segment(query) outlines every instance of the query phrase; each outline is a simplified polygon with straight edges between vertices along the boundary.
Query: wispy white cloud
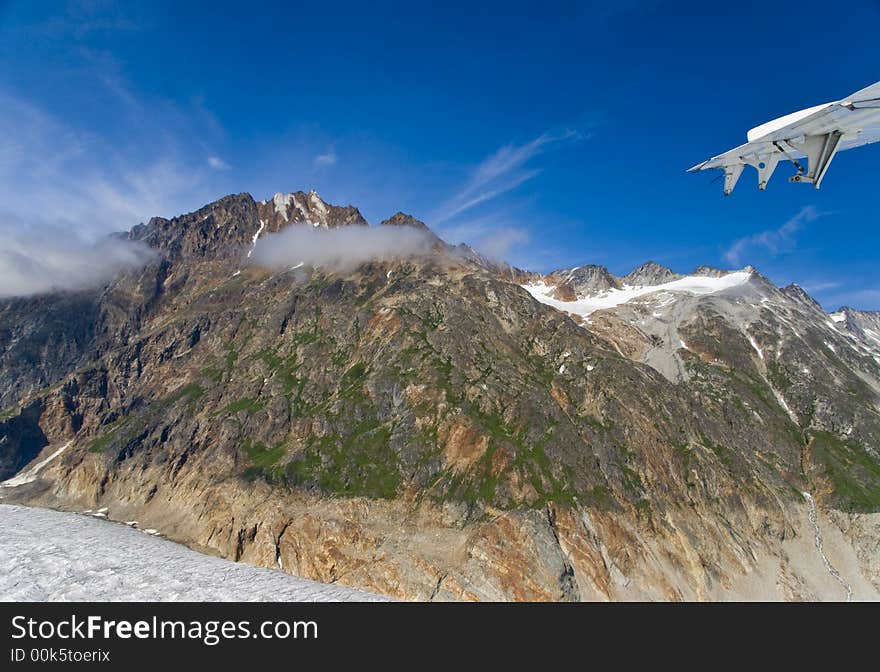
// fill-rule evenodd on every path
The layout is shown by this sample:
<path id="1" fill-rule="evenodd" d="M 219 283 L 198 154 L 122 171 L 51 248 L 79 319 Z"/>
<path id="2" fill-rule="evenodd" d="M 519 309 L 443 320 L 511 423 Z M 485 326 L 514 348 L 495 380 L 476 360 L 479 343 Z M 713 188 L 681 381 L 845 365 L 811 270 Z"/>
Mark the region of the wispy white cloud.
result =
<path id="1" fill-rule="evenodd" d="M 470 200 L 455 199 L 459 202 L 453 202 L 452 207 L 441 216 L 438 221 L 445 221 L 453 218 L 471 208 L 505 193 L 513 190 L 525 182 L 537 176 L 542 171 L 539 169 L 535 169 L 512 176 L 507 180 L 502 183 L 475 194 L 461 194 L 464 198 Z"/>
<path id="2" fill-rule="evenodd" d="M 812 293 L 818 293 L 841 287 L 843 283 L 839 281 L 806 281 L 802 286 L 805 291 Z"/>
<path id="3" fill-rule="evenodd" d="M 250 258 L 251 263 L 271 267 L 296 267 L 303 265 L 327 268 L 341 272 L 350 270 L 367 261 L 380 261 L 431 254 L 433 240 L 426 231 L 412 227 L 401 227 L 387 226 L 373 227 L 350 226 L 327 229 L 308 227 L 288 227 L 279 232 L 260 237 Z"/>
<path id="4" fill-rule="evenodd" d="M 449 242 L 454 243 L 464 242 L 486 256 L 496 260 L 508 260 L 511 254 L 517 247 L 529 242 L 531 237 L 527 229 L 514 223 L 507 217 L 486 216 L 449 226 L 444 226 L 437 229 L 440 236 Z"/>
<path id="5" fill-rule="evenodd" d="M 38 226 L 47 224 L 71 226 L 85 236 L 127 229 L 154 214 L 176 214 L 188 205 L 197 205 L 205 189 L 203 171 L 186 159 L 183 151 L 165 138 L 160 156 L 148 156 L 136 148 L 121 146 L 94 133 L 70 126 L 35 104 L 0 92 L 0 218 L 7 220 L 13 218 L 25 226 Z"/>
<path id="6" fill-rule="evenodd" d="M 140 242 L 109 236 L 94 240 L 85 239 L 66 227 L 49 224 L 35 227 L 8 221 L 0 225 L 0 298 L 15 296 L 28 296 L 56 290 L 77 290 L 100 285 L 110 280 L 119 272 L 144 265 L 155 257 L 155 251 Z"/>
<path id="7" fill-rule="evenodd" d="M 880 309 L 880 287 L 863 287 L 840 292 L 832 293 L 828 295 L 822 296 L 822 305 L 828 309 L 833 310 L 843 306 L 849 306 L 861 310 L 876 310 Z"/>
<path id="8" fill-rule="evenodd" d="M 785 250 L 792 249 L 796 244 L 795 235 L 804 225 L 818 219 L 822 214 L 813 206 L 805 206 L 793 217 L 777 228 L 767 230 L 738 239 L 724 252 L 723 257 L 727 263 L 736 266 L 742 262 L 744 255 L 756 249 L 774 256 Z"/>
<path id="9" fill-rule="evenodd" d="M 78 289 L 104 282 L 121 270 L 142 263 L 150 257 L 147 250 L 128 240 L 108 237 L 109 232 L 126 230 L 154 215 L 174 215 L 192 209 L 216 196 L 207 183 L 208 167 L 193 163 L 195 155 L 169 135 L 154 137 L 155 154 L 146 153 L 140 144 L 129 145 L 71 125 L 35 103 L 0 91 L 0 296 L 28 295 L 58 288 Z"/>
<path id="10" fill-rule="evenodd" d="M 504 260 L 508 259 L 511 253 L 516 247 L 529 242 L 531 238 L 530 234 L 525 229 L 514 227 L 500 227 L 495 229 L 488 235 L 480 239 L 477 243 L 479 250 L 484 254 L 493 259 Z"/>
<path id="11" fill-rule="evenodd" d="M 230 169 L 230 165 L 220 157 L 211 155 L 207 158 L 207 162 L 210 167 L 215 170 L 226 170 Z"/>
<path id="12" fill-rule="evenodd" d="M 467 181 L 456 193 L 443 204 L 433 218 L 435 222 L 447 221 L 476 206 L 513 190 L 541 173 L 541 168 L 531 168 L 527 165 L 532 159 L 552 145 L 557 145 L 563 142 L 582 138 L 581 134 L 572 130 L 557 133 L 546 132 L 526 143 L 520 145 L 510 144 L 503 146 L 488 156 L 476 167 Z"/>
<path id="13" fill-rule="evenodd" d="M 329 167 L 337 163 L 338 158 L 337 155 L 333 149 L 327 150 L 327 152 L 316 155 L 313 160 L 313 166 L 317 168 Z"/>

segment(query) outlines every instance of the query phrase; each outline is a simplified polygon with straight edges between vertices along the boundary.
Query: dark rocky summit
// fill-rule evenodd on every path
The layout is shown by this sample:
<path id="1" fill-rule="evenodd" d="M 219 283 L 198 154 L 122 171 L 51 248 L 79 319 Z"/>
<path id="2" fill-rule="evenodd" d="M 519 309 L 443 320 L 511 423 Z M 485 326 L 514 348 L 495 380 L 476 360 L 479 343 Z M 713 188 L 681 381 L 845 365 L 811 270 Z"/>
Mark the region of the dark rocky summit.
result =
<path id="1" fill-rule="evenodd" d="M 632 286 L 652 286 L 673 281 L 682 277 L 668 268 L 652 261 L 648 261 L 632 271 L 621 279 L 624 284 Z"/>

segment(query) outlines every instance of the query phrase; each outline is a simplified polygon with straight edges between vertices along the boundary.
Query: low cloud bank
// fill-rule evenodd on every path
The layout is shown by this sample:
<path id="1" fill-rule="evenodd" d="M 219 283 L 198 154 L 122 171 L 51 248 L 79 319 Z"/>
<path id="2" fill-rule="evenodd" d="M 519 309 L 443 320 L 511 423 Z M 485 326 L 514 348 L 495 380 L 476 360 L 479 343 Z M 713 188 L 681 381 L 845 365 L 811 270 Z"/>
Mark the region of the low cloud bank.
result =
<path id="1" fill-rule="evenodd" d="M 255 264 L 275 268 L 292 267 L 300 264 L 343 272 L 349 271 L 364 263 L 372 261 L 388 261 L 409 257 L 431 254 L 432 237 L 425 231 L 407 226 L 383 226 L 379 227 L 349 226 L 330 229 L 315 228 L 306 226 L 292 226 L 274 234 L 259 237 L 250 259 Z"/>
<path id="2" fill-rule="evenodd" d="M 95 241 L 85 240 L 60 227 L 46 226 L 28 228 L 0 226 L 0 298 L 31 296 L 58 290 L 79 290 L 99 286 L 109 281 L 120 272 L 145 265 L 155 256 L 155 252 L 143 243 L 117 238 L 105 237 Z"/>

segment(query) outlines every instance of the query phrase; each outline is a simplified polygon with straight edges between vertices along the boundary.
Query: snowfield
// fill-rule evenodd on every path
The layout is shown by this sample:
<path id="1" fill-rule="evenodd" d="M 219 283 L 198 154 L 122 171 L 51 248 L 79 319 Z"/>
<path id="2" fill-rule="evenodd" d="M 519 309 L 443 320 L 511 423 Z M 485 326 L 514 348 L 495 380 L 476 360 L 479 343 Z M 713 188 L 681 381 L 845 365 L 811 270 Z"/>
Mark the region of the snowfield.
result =
<path id="1" fill-rule="evenodd" d="M 713 294 L 744 284 L 751 278 L 751 272 L 744 270 L 729 273 L 721 277 L 699 276 L 688 276 L 662 284 L 643 286 L 625 286 L 621 289 L 613 288 L 604 292 L 570 301 L 556 299 L 551 295 L 557 287 L 541 282 L 521 286 L 537 300 L 560 310 L 585 317 L 598 310 L 613 308 L 641 296 L 662 292 L 682 292 L 694 295 Z"/>
<path id="2" fill-rule="evenodd" d="M 337 585 L 323 584 L 291 576 L 280 571 L 258 568 L 198 553 L 178 544 L 142 532 L 123 525 L 80 514 L 0 504 L 0 601 L 385 601 L 384 597 Z"/>

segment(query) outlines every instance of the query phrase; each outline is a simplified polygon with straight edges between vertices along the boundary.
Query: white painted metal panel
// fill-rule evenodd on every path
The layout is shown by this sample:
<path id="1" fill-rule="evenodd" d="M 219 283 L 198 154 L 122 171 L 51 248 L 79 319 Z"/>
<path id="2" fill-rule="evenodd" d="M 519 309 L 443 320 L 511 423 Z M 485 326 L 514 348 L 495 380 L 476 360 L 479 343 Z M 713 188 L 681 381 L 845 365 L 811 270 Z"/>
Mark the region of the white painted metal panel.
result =
<path id="1" fill-rule="evenodd" d="M 790 181 L 812 183 L 817 189 L 831 161 L 837 152 L 880 141 L 880 81 L 839 100 L 807 108 L 764 123 L 748 131 L 747 143 L 711 158 L 688 169 L 692 171 L 716 168 L 725 170 L 726 175 L 724 192 L 729 194 L 739 177 L 743 164 L 755 167 L 759 174 L 759 189 L 765 187 L 779 160 L 797 161 L 798 172 Z M 798 162 L 806 157 L 812 164 L 807 172 Z"/>

